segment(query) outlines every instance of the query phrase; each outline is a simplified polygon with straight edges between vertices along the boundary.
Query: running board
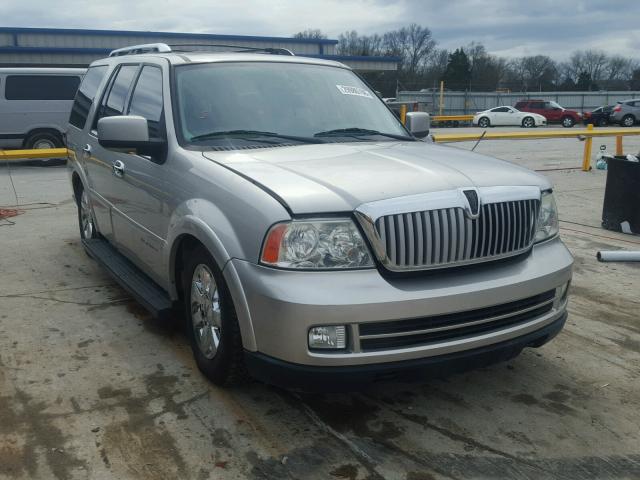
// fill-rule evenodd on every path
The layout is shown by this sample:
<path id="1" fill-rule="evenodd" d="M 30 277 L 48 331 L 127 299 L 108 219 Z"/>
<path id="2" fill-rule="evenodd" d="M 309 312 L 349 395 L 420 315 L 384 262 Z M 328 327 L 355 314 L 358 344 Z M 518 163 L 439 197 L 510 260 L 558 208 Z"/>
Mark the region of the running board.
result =
<path id="1" fill-rule="evenodd" d="M 146 309 L 156 318 L 165 318 L 172 312 L 172 303 L 166 292 L 130 261 L 115 249 L 108 241 L 101 239 L 81 240 L 87 252 L 105 268 L 124 289 L 128 292 Z"/>

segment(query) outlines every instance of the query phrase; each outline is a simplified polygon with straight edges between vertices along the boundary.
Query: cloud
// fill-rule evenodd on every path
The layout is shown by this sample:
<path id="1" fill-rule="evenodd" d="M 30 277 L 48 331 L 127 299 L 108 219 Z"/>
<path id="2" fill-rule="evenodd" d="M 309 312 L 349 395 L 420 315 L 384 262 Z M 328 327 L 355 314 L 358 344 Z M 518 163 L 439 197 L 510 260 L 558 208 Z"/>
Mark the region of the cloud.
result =
<path id="1" fill-rule="evenodd" d="M 451 49 L 476 41 L 484 44 L 491 53 L 507 56 L 548 54 L 558 59 L 565 59 L 574 49 L 595 48 L 614 54 L 638 58 L 640 3 L 623 0 L 577 0 L 561 2 L 554 0 L 539 0 L 528 2 L 508 0 L 459 0 L 444 2 L 437 0 L 275 0 L 113 0 L 107 2 L 91 0 L 60 0 L 54 3 L 43 0 L 4 0 L 2 16 L 4 26 L 146 30 L 207 33 L 284 36 L 309 28 L 319 28 L 333 38 L 350 29 L 366 34 L 379 33 L 404 26 L 414 22 L 431 28 L 441 47 Z"/>

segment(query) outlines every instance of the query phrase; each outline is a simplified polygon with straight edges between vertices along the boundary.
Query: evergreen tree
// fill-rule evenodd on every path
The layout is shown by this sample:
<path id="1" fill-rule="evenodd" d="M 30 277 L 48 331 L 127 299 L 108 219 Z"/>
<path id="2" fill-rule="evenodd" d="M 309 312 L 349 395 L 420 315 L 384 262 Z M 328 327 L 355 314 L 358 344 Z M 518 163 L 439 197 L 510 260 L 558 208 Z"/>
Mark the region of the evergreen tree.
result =
<path id="1" fill-rule="evenodd" d="M 471 78 L 471 65 L 468 57 L 463 48 L 459 48 L 449 55 L 448 61 L 442 80 L 444 80 L 446 88 L 457 90 L 466 90 L 469 86 Z"/>

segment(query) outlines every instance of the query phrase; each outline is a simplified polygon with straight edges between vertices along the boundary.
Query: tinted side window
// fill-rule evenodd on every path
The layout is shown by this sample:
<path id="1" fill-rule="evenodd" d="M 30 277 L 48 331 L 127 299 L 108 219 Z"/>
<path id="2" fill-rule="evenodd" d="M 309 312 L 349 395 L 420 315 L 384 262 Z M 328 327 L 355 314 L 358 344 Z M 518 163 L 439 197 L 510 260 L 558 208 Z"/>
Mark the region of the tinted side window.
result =
<path id="1" fill-rule="evenodd" d="M 70 116 L 69 123 L 81 129 L 84 128 L 89 111 L 100 84 L 107 70 L 107 66 L 91 67 L 86 74 L 75 97 L 75 99 Z"/>
<path id="2" fill-rule="evenodd" d="M 147 119 L 149 130 L 149 138 L 155 138 L 164 137 L 164 128 L 162 124 L 163 114 L 162 77 L 162 72 L 160 68 L 151 66 L 145 66 L 142 70 L 132 95 L 130 106 L 128 114 L 141 116 Z"/>
<path id="3" fill-rule="evenodd" d="M 545 104 L 542 102 L 533 102 L 530 104 L 530 108 L 537 109 L 545 109 Z"/>
<path id="4" fill-rule="evenodd" d="M 108 93 L 103 99 L 99 114 L 96 118 L 96 125 L 99 118 L 110 116 L 122 115 L 124 110 L 126 98 L 133 80 L 138 69 L 138 65 L 124 65 L 119 69 Z"/>
<path id="5" fill-rule="evenodd" d="M 80 76 L 48 75 L 10 75 L 6 77 L 5 88 L 5 98 L 8 100 L 73 100 L 80 81 Z"/>
<path id="6" fill-rule="evenodd" d="M 505 113 L 509 111 L 510 110 L 506 107 L 500 107 L 495 109 L 491 111 L 495 112 L 500 113 Z"/>

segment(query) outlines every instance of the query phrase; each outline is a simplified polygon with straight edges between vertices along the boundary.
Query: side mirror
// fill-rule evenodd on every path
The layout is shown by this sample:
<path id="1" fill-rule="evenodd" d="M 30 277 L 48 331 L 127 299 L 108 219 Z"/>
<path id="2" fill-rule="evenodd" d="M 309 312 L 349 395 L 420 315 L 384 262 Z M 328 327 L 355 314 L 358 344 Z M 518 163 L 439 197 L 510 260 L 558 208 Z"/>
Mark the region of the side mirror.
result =
<path id="1" fill-rule="evenodd" d="M 166 142 L 162 140 L 149 139 L 147 120 L 140 116 L 135 116 L 114 116 L 101 118 L 98 122 L 97 126 L 98 140 L 100 145 L 108 149 L 122 152 L 135 153 L 142 155 L 152 156 L 160 154 Z"/>
<path id="2" fill-rule="evenodd" d="M 414 137 L 419 138 L 425 138 L 429 134 L 430 126 L 430 115 L 425 112 L 408 112 L 406 115 L 406 121 L 405 125 Z"/>

